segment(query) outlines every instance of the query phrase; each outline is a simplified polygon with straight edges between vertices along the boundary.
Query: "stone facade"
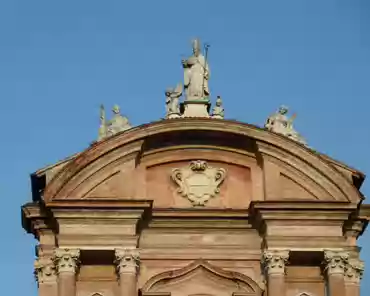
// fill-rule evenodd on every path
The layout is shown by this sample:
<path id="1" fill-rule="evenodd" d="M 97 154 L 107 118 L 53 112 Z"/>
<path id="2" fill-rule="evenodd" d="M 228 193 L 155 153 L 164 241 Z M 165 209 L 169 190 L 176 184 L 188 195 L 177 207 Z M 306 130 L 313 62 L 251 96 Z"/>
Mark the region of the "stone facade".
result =
<path id="1" fill-rule="evenodd" d="M 357 239 L 364 232 L 370 213 L 370 208 L 362 203 L 363 197 L 359 190 L 364 178 L 363 174 L 343 164 L 311 150 L 298 142 L 273 132 L 235 121 L 219 120 L 212 118 L 182 118 L 173 120 L 164 120 L 124 131 L 97 142 L 88 149 L 64 161 L 36 172 L 32 176 L 33 201 L 22 207 L 23 227 L 38 239 L 35 273 L 41 296 L 157 296 L 161 295 L 184 296 L 193 295 L 242 296 L 303 296 L 346 296 L 359 295 L 360 280 L 364 267 L 360 259 Z"/>

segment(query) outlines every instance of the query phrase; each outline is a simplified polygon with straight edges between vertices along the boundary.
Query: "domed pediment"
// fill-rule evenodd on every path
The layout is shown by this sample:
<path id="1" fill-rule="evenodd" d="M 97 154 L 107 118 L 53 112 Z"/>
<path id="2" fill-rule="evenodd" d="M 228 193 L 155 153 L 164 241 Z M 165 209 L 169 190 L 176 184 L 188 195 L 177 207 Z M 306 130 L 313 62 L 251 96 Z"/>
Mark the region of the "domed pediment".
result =
<path id="1" fill-rule="evenodd" d="M 238 122 L 213 119 L 190 119 L 167 120 L 137 127 L 97 143 L 78 155 L 62 168 L 45 187 L 44 196 L 46 203 L 56 200 L 102 198 L 154 200 L 154 206 L 163 207 L 191 207 L 191 202 L 178 193 L 178 184 L 171 179 L 172 170 L 185 168 L 193 161 L 202 160 L 215 169 L 224 170 L 226 175 L 222 183 L 218 184 L 216 197 L 208 199 L 211 207 L 247 208 L 251 200 L 317 200 L 358 202 L 362 198 L 356 188 L 343 173 L 336 169 L 332 163 L 306 147 L 287 138 L 260 128 Z"/>

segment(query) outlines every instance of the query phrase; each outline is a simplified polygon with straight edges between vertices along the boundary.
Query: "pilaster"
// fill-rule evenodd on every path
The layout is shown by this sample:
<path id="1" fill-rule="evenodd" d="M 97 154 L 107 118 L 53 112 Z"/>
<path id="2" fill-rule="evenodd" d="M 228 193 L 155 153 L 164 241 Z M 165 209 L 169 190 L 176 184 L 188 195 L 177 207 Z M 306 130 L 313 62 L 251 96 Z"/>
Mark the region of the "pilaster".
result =
<path id="1" fill-rule="evenodd" d="M 115 249 L 115 256 L 116 260 L 115 261 L 119 278 L 120 296 L 137 296 L 137 275 L 139 267 L 139 260 L 140 262 L 139 251 L 136 249 Z"/>
<path id="2" fill-rule="evenodd" d="M 345 280 L 347 295 L 355 296 L 359 296 L 360 294 L 360 284 L 364 270 L 364 262 L 358 259 L 349 259 L 348 263 L 346 264 L 344 276 Z"/>
<path id="3" fill-rule="evenodd" d="M 56 267 L 58 278 L 58 296 L 76 296 L 76 273 L 77 273 L 80 261 L 79 259 L 80 255 L 80 251 L 77 249 L 56 249 L 55 252 L 54 260 Z"/>
<path id="4" fill-rule="evenodd" d="M 262 263 L 265 273 L 267 279 L 268 295 L 271 296 L 285 296 L 286 292 L 285 281 L 285 266 L 288 261 L 289 257 L 289 250 L 265 250 L 262 256 Z"/>
<path id="5" fill-rule="evenodd" d="M 324 253 L 325 270 L 326 274 L 328 291 L 329 292 L 328 296 L 345 296 L 346 294 L 344 280 L 344 275 L 345 271 L 348 261 L 349 257 L 349 253 L 341 251 L 333 250 L 325 250 Z"/>
<path id="6" fill-rule="evenodd" d="M 57 296 L 57 283 L 56 268 L 54 263 L 51 258 L 39 258 L 35 260 L 34 267 L 34 272 L 36 280 L 38 284 L 38 290 L 39 296 Z"/>

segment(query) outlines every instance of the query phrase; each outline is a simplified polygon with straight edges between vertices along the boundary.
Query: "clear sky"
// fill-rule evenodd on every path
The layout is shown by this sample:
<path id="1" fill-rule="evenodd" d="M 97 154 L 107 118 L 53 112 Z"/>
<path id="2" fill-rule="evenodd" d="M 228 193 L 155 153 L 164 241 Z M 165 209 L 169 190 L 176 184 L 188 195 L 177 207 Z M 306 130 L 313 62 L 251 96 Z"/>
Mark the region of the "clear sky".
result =
<path id="1" fill-rule="evenodd" d="M 160 0 L 156 1 L 38 0 L 1 0 L 0 5 L 0 90 L 2 131 L 0 151 L 0 195 L 2 203 L 1 223 L 2 227 L 0 280 L 3 294 L 20 295 L 36 295 L 36 285 L 33 278 L 34 240 L 21 229 L 20 206 L 31 199 L 29 174 L 37 169 L 84 149 L 96 138 L 99 121 L 99 105 L 103 102 L 108 110 L 117 102 L 135 126 L 164 117 L 164 89 L 182 80 L 181 58 L 191 53 L 190 40 L 195 36 L 210 43 L 209 61 L 212 73 L 210 85 L 213 96 L 219 95 L 223 97 L 227 118 L 262 125 L 269 114 L 277 109 L 280 104 L 287 104 L 297 115 L 295 126 L 306 138 L 311 146 L 366 173 L 370 171 L 369 151 L 370 145 L 369 115 L 370 85 L 370 1 L 295 0 L 245 1 L 180 1 Z M 361 240 L 362 258 L 370 265 L 370 230 Z M 370 294 L 370 272 L 366 272 L 363 284 L 363 294 Z M 370 196 L 370 180 L 363 185 L 363 194 Z"/>

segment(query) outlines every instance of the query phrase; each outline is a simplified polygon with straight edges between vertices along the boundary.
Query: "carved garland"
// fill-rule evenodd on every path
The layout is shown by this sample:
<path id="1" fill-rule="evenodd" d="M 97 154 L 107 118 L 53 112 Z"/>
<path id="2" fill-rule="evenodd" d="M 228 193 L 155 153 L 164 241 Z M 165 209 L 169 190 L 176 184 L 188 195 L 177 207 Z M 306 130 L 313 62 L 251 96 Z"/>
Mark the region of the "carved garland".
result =
<path id="1" fill-rule="evenodd" d="M 226 170 L 222 168 L 215 168 L 208 166 L 207 161 L 198 160 L 190 162 L 189 166 L 181 168 L 177 168 L 172 171 L 171 178 L 178 186 L 177 192 L 182 196 L 187 198 L 192 202 L 193 206 L 203 206 L 207 203 L 209 199 L 213 197 L 220 192 L 219 186 L 224 180 L 226 176 Z"/>

